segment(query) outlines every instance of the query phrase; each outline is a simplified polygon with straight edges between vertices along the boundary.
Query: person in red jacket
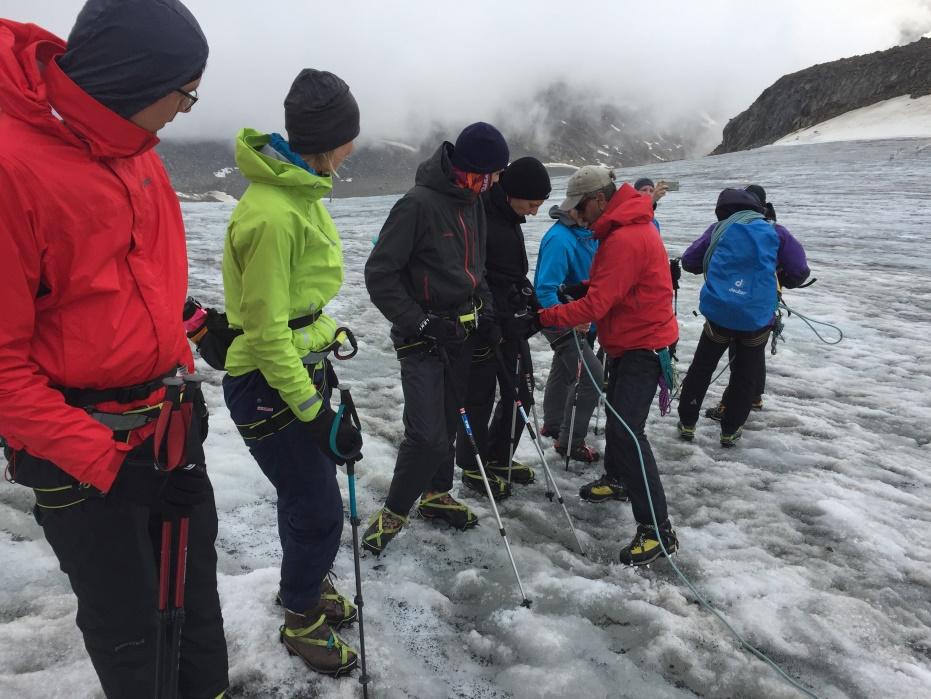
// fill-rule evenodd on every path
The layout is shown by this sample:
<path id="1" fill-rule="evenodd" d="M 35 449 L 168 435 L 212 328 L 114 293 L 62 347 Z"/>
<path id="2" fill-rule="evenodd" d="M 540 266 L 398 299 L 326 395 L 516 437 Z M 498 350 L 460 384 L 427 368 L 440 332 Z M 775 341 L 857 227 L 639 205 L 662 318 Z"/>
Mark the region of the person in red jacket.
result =
<path id="1" fill-rule="evenodd" d="M 584 289 L 566 290 L 576 301 L 544 309 L 539 315 L 542 325 L 569 328 L 584 322 L 596 322 L 600 341 L 610 358 L 609 384 L 606 397 L 636 437 L 636 441 L 610 410 L 606 428 L 605 475 L 580 489 L 580 497 L 593 502 L 630 499 L 638 528 L 632 542 L 620 551 L 620 562 L 632 565 L 644 565 L 663 555 L 660 539 L 670 554 L 678 549 L 677 537 L 668 519 L 666 499 L 654 457 L 644 429 L 661 373 L 659 351 L 672 352 L 678 339 L 678 325 L 672 309 L 672 290 L 668 256 L 653 219 L 652 199 L 625 183 L 609 200 L 600 193 L 582 204 L 582 212 L 600 243 L 591 268 L 591 277 Z M 643 477 L 638 445 L 649 484 L 649 501 Z M 650 499 L 659 529 L 654 526 Z"/>
<path id="2" fill-rule="evenodd" d="M 161 521 L 189 516 L 186 593 L 179 676 L 180 694 L 186 697 L 216 698 L 228 687 L 227 652 L 216 582 L 217 513 L 200 443 L 206 432 L 206 409 L 193 373 L 193 362 L 181 319 L 187 288 L 186 242 L 179 204 L 155 147 L 159 129 L 193 106 L 208 53 L 207 42 L 195 18 L 178 0 L 91 0 L 81 9 L 67 43 L 36 25 L 0 20 L 0 303 L 0 433 L 5 439 L 8 478 L 36 491 L 35 515 L 77 597 L 77 622 L 106 697 L 151 696 L 156 673 L 157 597 Z"/>

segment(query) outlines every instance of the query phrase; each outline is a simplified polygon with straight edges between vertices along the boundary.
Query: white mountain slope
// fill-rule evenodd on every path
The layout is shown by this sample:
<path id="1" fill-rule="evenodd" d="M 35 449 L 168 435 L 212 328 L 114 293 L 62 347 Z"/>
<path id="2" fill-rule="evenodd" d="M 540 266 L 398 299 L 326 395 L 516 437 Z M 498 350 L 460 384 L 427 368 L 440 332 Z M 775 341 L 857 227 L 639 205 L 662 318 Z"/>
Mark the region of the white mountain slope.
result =
<path id="1" fill-rule="evenodd" d="M 848 112 L 805 129 L 794 132 L 776 141 L 775 145 L 795 145 L 843 141 L 889 139 L 896 138 L 931 138 L 931 95 L 914 99 L 904 95 Z"/>
<path id="2" fill-rule="evenodd" d="M 786 343 L 770 358 L 765 410 L 752 415 L 740 446 L 726 452 L 718 446 L 716 424 L 702 419 L 696 444 L 677 441 L 674 416 L 661 418 L 656 407 L 648 426 L 681 543 L 677 563 L 733 624 L 821 698 L 931 697 L 931 348 L 931 256 L 930 150 L 922 140 L 774 148 L 624 171 L 627 180 L 643 175 L 680 180 L 682 190 L 663 199 L 657 213 L 670 254 L 677 255 L 712 221 L 715 196 L 723 186 L 764 184 L 780 218 L 807 247 L 816 285 L 785 296 L 792 308 L 843 327 L 847 338 L 835 348 L 820 343 L 795 316 L 786 320 Z M 634 532 L 627 504 L 588 505 L 575 492 L 600 470 L 575 464 L 568 475 L 548 447 L 559 484 L 591 557 L 578 557 L 559 508 L 544 498 L 542 476 L 500 507 L 533 609 L 522 609 L 488 503 L 466 495 L 483 524 L 465 535 L 415 519 L 380 559 L 364 558 L 367 644 L 374 698 L 496 697 L 777 698 L 800 696 L 758 660 L 747 654 L 680 584 L 665 561 L 639 571 L 617 565 L 617 550 Z M 314 678 L 278 644 L 279 609 L 274 604 L 279 558 L 273 491 L 246 451 L 223 406 L 218 374 L 205 368 L 213 416 L 207 449 L 220 515 L 220 584 L 234 685 L 240 697 L 355 697 L 361 695 L 356 680 Z M 0 499 L 0 697 L 101 697 L 74 621 L 75 599 L 30 513 L 31 493 L 2 482 Z M 362 345 L 358 357 L 336 368 L 353 390 L 367 432 L 358 486 L 362 516 L 370 516 L 385 497 L 401 432 L 401 390 L 384 320 L 366 297 L 362 266 L 394 197 L 334 200 L 330 207 L 345 241 L 346 285 L 329 312 L 352 325 Z M 219 262 L 230 203 L 184 205 L 191 243 L 191 290 L 212 304 L 222 299 Z M 693 315 L 701 278 L 685 276 L 679 298 L 682 369 L 689 363 L 702 322 Z M 349 523 L 336 564 L 341 590 L 353 587 Z M 549 220 L 538 216 L 525 227 L 532 261 Z M 550 353 L 544 342 L 532 342 L 539 386 L 547 375 Z M 534 451 L 525 439 L 517 458 L 535 463 Z M 566 183 L 561 179 L 550 203 L 558 201 Z M 711 389 L 707 405 L 720 395 L 720 383 Z"/>

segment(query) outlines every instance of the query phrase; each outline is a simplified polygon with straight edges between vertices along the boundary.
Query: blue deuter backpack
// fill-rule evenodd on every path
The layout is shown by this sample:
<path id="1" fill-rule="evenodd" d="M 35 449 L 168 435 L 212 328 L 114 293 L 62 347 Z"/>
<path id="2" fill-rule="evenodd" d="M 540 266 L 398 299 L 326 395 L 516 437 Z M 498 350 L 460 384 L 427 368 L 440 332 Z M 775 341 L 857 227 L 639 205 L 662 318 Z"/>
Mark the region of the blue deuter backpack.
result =
<path id="1" fill-rule="evenodd" d="M 705 283 L 700 293 L 700 312 L 710 321 L 725 328 L 741 331 L 757 330 L 771 325 L 778 303 L 776 273 L 777 259 L 780 242 L 774 226 L 759 213 L 751 211 L 741 211 L 718 223 L 712 233 L 711 242 L 703 260 Z"/>

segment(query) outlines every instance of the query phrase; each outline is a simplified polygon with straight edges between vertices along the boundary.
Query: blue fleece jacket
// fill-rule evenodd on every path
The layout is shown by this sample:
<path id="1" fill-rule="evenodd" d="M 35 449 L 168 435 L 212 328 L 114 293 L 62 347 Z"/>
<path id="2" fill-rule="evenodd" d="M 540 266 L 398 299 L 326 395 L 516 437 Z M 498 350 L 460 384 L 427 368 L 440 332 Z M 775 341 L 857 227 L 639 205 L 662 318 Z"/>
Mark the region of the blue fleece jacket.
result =
<path id="1" fill-rule="evenodd" d="M 564 215 L 560 216 L 558 211 L 551 210 L 550 215 L 557 220 L 544 236 L 541 241 L 537 259 L 534 285 L 538 299 L 542 307 L 547 308 L 558 304 L 557 289 L 562 284 L 573 284 L 589 279 L 591 265 L 598 245 L 590 230 L 583 227 L 571 224 L 571 220 Z"/>

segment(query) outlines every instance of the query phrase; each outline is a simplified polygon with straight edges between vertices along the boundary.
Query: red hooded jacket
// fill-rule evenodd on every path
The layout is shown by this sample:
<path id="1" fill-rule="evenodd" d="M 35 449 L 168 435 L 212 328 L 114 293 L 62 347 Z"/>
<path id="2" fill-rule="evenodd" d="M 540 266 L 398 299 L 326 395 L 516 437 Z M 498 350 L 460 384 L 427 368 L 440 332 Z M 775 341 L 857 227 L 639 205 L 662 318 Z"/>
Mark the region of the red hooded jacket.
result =
<path id="1" fill-rule="evenodd" d="M 50 386 L 99 389 L 142 384 L 180 365 L 192 368 L 192 357 L 180 319 L 187 288 L 186 246 L 179 204 L 155 147 L 159 139 L 90 98 L 61 71 L 54 58 L 65 51 L 65 42 L 37 26 L 0 20 L 0 306 L 0 432 L 12 447 L 50 461 L 80 481 L 108 491 L 127 452 L 152 433 L 152 424 L 132 432 L 129 444 L 115 444 L 112 432 L 80 409 L 66 405 L 62 394 Z M 133 406 L 100 405 L 100 409 L 119 411 Z M 160 401 L 161 390 L 140 404 Z"/>
<path id="2" fill-rule="evenodd" d="M 572 327 L 587 322 L 596 322 L 599 340 L 609 355 L 615 357 L 630 349 L 660 349 L 678 340 L 678 325 L 673 311 L 672 298 L 673 293 L 668 256 L 658 230 L 652 223 L 653 211 L 650 197 L 642 195 L 625 183 L 612 198 L 592 229 L 599 244 L 591 269 L 588 292 L 582 299 L 541 311 L 540 319 L 544 326 Z"/>

